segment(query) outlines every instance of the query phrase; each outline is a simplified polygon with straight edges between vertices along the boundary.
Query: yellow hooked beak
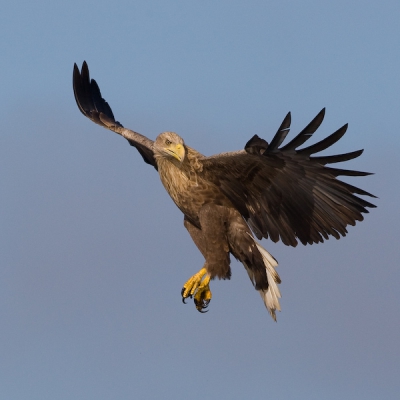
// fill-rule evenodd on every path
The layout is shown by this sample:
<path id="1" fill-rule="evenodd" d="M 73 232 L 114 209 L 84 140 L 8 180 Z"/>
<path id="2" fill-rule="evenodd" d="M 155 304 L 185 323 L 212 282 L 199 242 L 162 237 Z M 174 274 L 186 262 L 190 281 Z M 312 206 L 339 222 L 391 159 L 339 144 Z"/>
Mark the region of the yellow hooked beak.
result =
<path id="1" fill-rule="evenodd" d="M 181 162 L 184 160 L 185 154 L 185 150 L 183 145 L 181 144 L 171 144 L 166 150 L 175 158 L 179 161 Z"/>

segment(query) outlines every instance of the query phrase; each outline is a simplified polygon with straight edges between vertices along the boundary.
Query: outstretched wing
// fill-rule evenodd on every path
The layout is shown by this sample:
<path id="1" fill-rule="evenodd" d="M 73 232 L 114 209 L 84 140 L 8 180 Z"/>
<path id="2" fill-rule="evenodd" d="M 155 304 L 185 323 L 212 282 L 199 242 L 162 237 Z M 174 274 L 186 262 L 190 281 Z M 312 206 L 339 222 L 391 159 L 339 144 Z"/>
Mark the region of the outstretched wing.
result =
<path id="1" fill-rule="evenodd" d="M 315 157 L 311 155 L 326 149 L 338 141 L 346 132 L 347 124 L 334 133 L 316 144 L 302 149 L 297 148 L 309 139 L 322 122 L 325 111 L 324 108 L 306 128 L 285 146 L 279 148 L 289 131 L 290 119 L 290 112 L 286 117 L 270 144 L 255 136 L 246 144 L 245 150 L 233 153 L 227 153 L 201 159 L 203 166 L 203 177 L 215 183 L 230 200 L 247 221 L 258 239 L 270 237 L 276 243 L 280 238 L 285 245 L 297 246 L 297 239 L 303 244 L 321 243 L 331 235 L 338 239 L 347 233 L 346 227 L 364 219 L 362 213 L 368 213 L 367 207 L 376 207 L 356 195 L 374 196 L 367 192 L 337 179 L 338 176 L 364 176 L 370 173 L 326 167 L 326 164 L 341 162 L 355 158 L 362 154 L 362 150 L 339 155 Z"/>
<path id="2" fill-rule="evenodd" d="M 73 79 L 73 86 L 76 103 L 82 114 L 97 124 L 102 126 L 126 138 L 132 146 L 136 147 L 146 163 L 153 165 L 157 170 L 157 165 L 154 158 L 153 147 L 153 141 L 138 133 L 123 127 L 119 122 L 115 120 L 113 113 L 108 103 L 102 97 L 99 87 L 94 79 L 90 79 L 89 70 L 85 60 L 82 65 L 81 72 L 76 64 L 74 64 Z"/>

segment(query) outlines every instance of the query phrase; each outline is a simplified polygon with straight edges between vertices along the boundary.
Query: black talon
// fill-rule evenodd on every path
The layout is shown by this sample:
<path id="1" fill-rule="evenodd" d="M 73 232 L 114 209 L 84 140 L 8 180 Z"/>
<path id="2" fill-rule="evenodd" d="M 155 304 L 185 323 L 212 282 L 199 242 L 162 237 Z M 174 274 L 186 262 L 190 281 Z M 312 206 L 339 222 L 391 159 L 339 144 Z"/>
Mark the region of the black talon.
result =
<path id="1" fill-rule="evenodd" d="M 210 300 L 204 301 L 206 300 L 202 300 L 199 302 L 198 303 L 195 299 L 194 302 L 197 310 L 201 313 L 205 313 L 209 311 L 210 310 L 205 310 L 208 306 L 210 302 Z"/>
<path id="2" fill-rule="evenodd" d="M 184 286 L 181 291 L 182 300 L 183 304 L 186 304 L 186 301 L 185 301 L 187 297 L 185 297 L 183 296 L 185 291 L 185 290 Z"/>

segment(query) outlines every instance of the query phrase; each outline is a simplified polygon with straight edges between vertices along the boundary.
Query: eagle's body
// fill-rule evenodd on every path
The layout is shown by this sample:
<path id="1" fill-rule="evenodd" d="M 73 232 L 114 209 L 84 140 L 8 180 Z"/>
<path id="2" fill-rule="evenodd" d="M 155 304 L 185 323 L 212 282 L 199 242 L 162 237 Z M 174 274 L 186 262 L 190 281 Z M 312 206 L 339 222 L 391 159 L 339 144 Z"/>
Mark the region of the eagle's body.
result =
<path id="1" fill-rule="evenodd" d="M 199 219 L 199 212 L 203 205 L 212 198 L 215 203 L 227 206 L 232 205 L 226 196 L 219 190 L 217 186 L 201 177 L 201 164 L 198 160 L 203 156 L 199 153 L 185 145 L 188 156 L 181 162 L 173 158 L 171 159 L 156 155 L 155 157 L 161 182 L 177 206 L 190 221 L 200 228 Z M 162 135 L 178 137 L 174 132 L 167 132 Z"/>
<path id="2" fill-rule="evenodd" d="M 157 137 L 154 148 L 155 159 L 161 181 L 174 202 L 184 215 L 185 225 L 197 246 L 206 259 L 206 268 L 210 278 L 229 279 L 231 275 L 229 253 L 246 265 L 247 269 L 254 270 L 251 274 L 257 289 L 268 290 L 268 281 L 265 267 L 260 253 L 255 242 L 251 237 L 251 231 L 228 197 L 222 192 L 218 186 L 204 177 L 202 160 L 204 156 L 184 144 L 183 140 L 175 132 L 164 132 Z M 163 151 L 162 144 L 166 141 L 181 144 L 184 148 L 185 157 L 181 160 Z"/>
<path id="3" fill-rule="evenodd" d="M 230 253 L 243 264 L 255 288 L 260 293 L 271 316 L 276 320 L 275 310 L 280 310 L 279 302 L 280 292 L 277 285 L 281 281 L 275 270 L 278 262 L 253 238 L 270 238 L 275 242 L 282 240 L 285 245 L 296 246 L 299 240 L 302 244 L 320 243 L 332 236 L 338 239 L 347 233 L 346 226 L 363 220 L 362 213 L 368 213 L 367 207 L 376 207 L 356 195 L 374 196 L 363 190 L 338 180 L 338 176 L 362 176 L 368 173 L 326 167 L 326 164 L 348 161 L 359 156 L 362 150 L 339 155 L 315 157 L 311 156 L 328 148 L 342 137 L 347 129 L 346 125 L 316 144 L 301 149 L 297 148 L 308 140 L 320 125 L 324 116 L 324 108 L 290 143 L 280 147 L 289 131 L 290 113 L 285 118 L 270 144 L 256 135 L 247 142 L 244 150 L 207 157 L 186 145 L 181 137 L 173 132 L 164 132 L 153 141 L 138 133 L 127 129 L 115 120 L 110 107 L 102 97 L 96 82 L 90 79 L 87 65 L 84 61 L 81 73 L 75 64 L 73 81 L 75 98 L 80 111 L 93 121 L 123 136 L 139 151 L 145 162 L 153 166 L 158 172 L 162 183 L 174 202 L 184 215 L 184 224 L 205 259 L 204 267 L 184 284 L 182 291 L 183 300 L 194 295 L 196 307 L 200 312 L 207 307 L 211 297 L 209 282 L 211 278 L 229 279 L 231 275 L 230 264 Z"/>

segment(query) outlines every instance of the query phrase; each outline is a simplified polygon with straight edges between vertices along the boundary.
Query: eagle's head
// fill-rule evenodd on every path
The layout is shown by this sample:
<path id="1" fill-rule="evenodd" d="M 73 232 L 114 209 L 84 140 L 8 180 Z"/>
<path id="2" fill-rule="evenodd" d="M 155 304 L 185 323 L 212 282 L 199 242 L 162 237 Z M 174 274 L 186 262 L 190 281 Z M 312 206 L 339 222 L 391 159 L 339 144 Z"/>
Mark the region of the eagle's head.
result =
<path id="1" fill-rule="evenodd" d="M 185 158 L 186 151 L 183 139 L 180 136 L 173 132 L 164 132 L 158 135 L 154 143 L 155 155 L 158 156 L 169 159 L 171 161 L 173 161 L 178 160 L 181 164 Z"/>

